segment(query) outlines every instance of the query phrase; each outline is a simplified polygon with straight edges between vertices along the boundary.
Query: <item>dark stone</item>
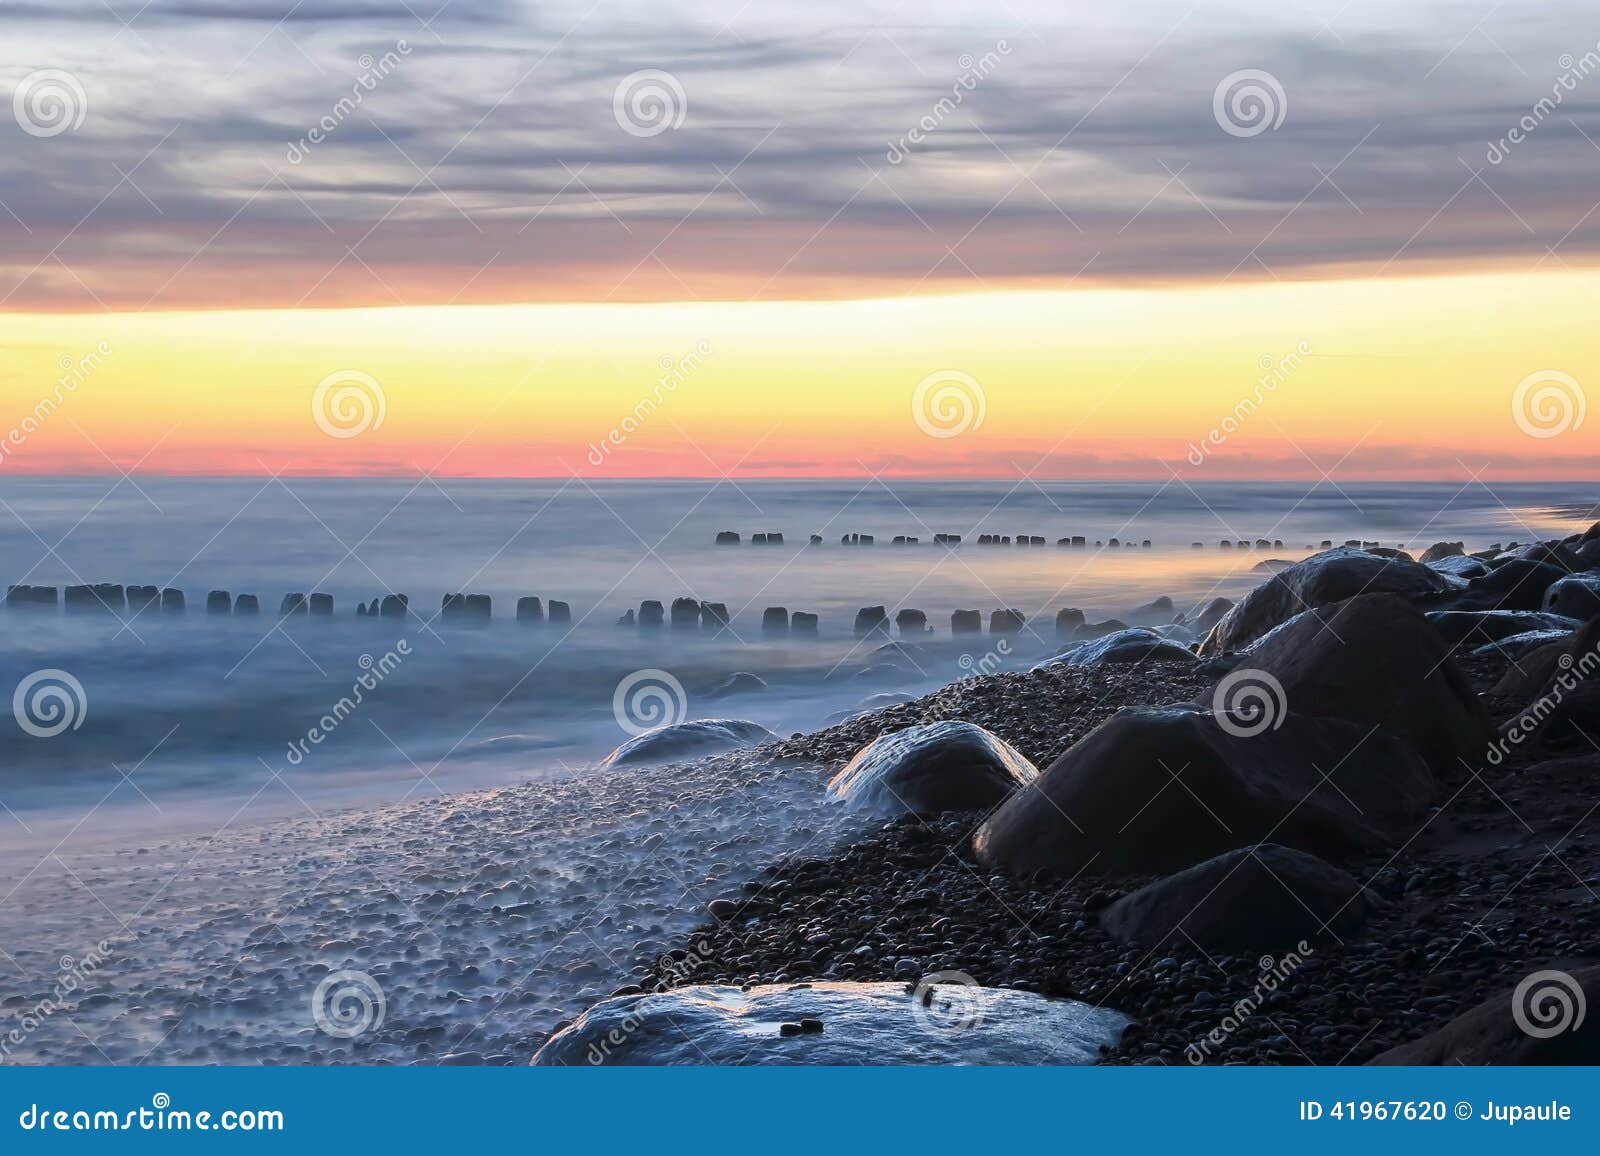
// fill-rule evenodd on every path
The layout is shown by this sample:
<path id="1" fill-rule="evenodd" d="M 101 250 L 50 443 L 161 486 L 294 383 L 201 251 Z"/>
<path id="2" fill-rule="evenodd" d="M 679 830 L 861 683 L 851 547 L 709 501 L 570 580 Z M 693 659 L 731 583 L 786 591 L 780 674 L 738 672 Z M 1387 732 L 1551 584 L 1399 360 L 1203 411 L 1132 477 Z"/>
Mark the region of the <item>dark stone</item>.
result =
<path id="1" fill-rule="evenodd" d="M 1501 992 L 1430 1033 L 1382 1053 L 1370 1062 L 1375 1065 L 1441 1066 L 1454 1065 L 1592 1065 L 1600 1063 L 1600 1015 L 1592 1014 L 1600 1001 L 1600 965 L 1566 969 L 1558 964 L 1542 968 L 1529 965 L 1529 974 L 1513 990 Z M 1589 1013 L 1578 1019 L 1580 1007 Z M 1541 1034 L 1530 1034 L 1529 1027 Z"/>
<path id="2" fill-rule="evenodd" d="M 1058 666 L 1083 667 L 1148 661 L 1194 663 L 1197 659 L 1191 648 L 1144 628 L 1130 628 L 1105 635 L 1095 640 L 1079 642 L 1035 667 L 1040 669 Z"/>
<path id="3" fill-rule="evenodd" d="M 334 609 L 334 600 L 332 595 L 324 593 L 312 593 L 309 598 L 309 611 L 311 615 L 326 616 L 332 616 Z"/>
<path id="4" fill-rule="evenodd" d="M 736 545 L 740 544 L 741 540 L 739 533 L 732 531 L 721 531 L 716 534 L 715 541 L 717 545 Z"/>
<path id="5" fill-rule="evenodd" d="M 1061 637 L 1071 636 L 1073 632 L 1085 624 L 1085 617 L 1082 610 L 1073 608 L 1058 610 L 1055 620 L 1055 626 L 1056 634 Z"/>
<path id="6" fill-rule="evenodd" d="M 744 720 L 706 719 L 667 725 L 641 734 L 620 745 L 603 761 L 602 766 L 609 767 L 667 762 L 699 757 L 741 747 L 753 746 L 776 740 L 777 736 L 755 723 Z"/>
<path id="7" fill-rule="evenodd" d="M 790 628 L 789 612 L 785 607 L 768 607 L 763 611 L 762 622 L 762 630 L 764 635 L 771 636 L 779 636 L 788 635 Z"/>
<path id="8" fill-rule="evenodd" d="M 1444 558 L 1455 556 L 1464 556 L 1464 542 L 1438 542 L 1428 547 L 1421 556 L 1420 562 L 1424 564 L 1432 563 Z"/>
<path id="9" fill-rule="evenodd" d="M 223 590 L 212 590 L 207 594 L 206 609 L 207 614 L 230 614 L 233 610 L 233 604 L 230 592 Z"/>
<path id="10" fill-rule="evenodd" d="M 670 612 L 670 621 L 671 629 L 676 632 L 687 632 L 698 631 L 700 622 L 701 606 L 697 599 L 681 597 L 673 600 Z"/>
<path id="11" fill-rule="evenodd" d="M 255 594 L 242 593 L 235 599 L 233 613 L 237 615 L 255 615 L 260 613 L 259 599 Z"/>
<path id="12" fill-rule="evenodd" d="M 9 607 L 39 607 L 46 606 L 55 607 L 58 603 L 58 592 L 56 587 L 21 584 L 8 586 L 6 600 Z"/>
<path id="13" fill-rule="evenodd" d="M 392 593 L 383 596 L 379 608 L 379 615 L 386 618 L 405 618 L 408 612 L 408 596 L 404 594 L 396 594 Z"/>
<path id="14" fill-rule="evenodd" d="M 492 603 L 491 596 L 482 594 L 466 594 L 465 599 L 465 607 L 467 616 L 472 619 L 482 621 L 488 621 L 492 616 Z"/>
<path id="15" fill-rule="evenodd" d="M 984 866 L 1026 876 L 1038 872 L 1069 878 L 1084 870 L 1113 874 L 1164 872 L 1184 868 L 1240 846 L 1268 839 L 1330 857 L 1375 850 L 1414 833 L 1420 815 L 1437 794 L 1433 777 L 1418 755 L 1405 744 L 1344 721 L 1287 714 L 1276 727 L 1254 728 L 1239 716 L 1193 707 L 1123 709 L 1062 754 L 1030 786 L 1019 791 L 982 825 L 974 839 L 974 852 Z"/>
<path id="16" fill-rule="evenodd" d="M 1231 600 L 1224 597 L 1217 597 L 1212 599 L 1195 619 L 1193 626 L 1196 631 L 1203 635 L 1209 632 L 1233 608 L 1234 604 Z"/>
<path id="17" fill-rule="evenodd" d="M 1118 632 L 1130 629 L 1127 623 L 1114 619 L 1097 623 L 1086 623 L 1077 629 L 1075 636 L 1080 639 L 1094 639 Z"/>
<path id="18" fill-rule="evenodd" d="M 1470 608 L 1537 611 L 1543 607 L 1546 591 L 1556 582 L 1567 576 L 1567 570 L 1548 562 L 1517 558 L 1498 564 L 1487 574 L 1469 581 L 1466 591 L 1452 601 L 1454 608 Z"/>
<path id="19" fill-rule="evenodd" d="M 951 630 L 953 635 L 982 634 L 982 615 L 980 610 L 955 610 L 951 616 Z"/>
<path id="20" fill-rule="evenodd" d="M 308 610 L 305 593 L 285 593 L 280 603 L 279 616 L 307 614 Z"/>
<path id="21" fill-rule="evenodd" d="M 895 615 L 895 624 L 901 638 L 918 637 L 929 632 L 926 615 L 923 611 L 914 609 L 902 609 Z"/>
<path id="22" fill-rule="evenodd" d="M 516 607 L 516 620 L 522 623 L 532 625 L 542 624 L 544 619 L 544 609 L 540 598 L 536 596 L 525 596 L 519 597 Z"/>
<path id="23" fill-rule="evenodd" d="M 616 620 L 616 626 L 624 628 L 636 628 L 636 611 L 630 608 Z"/>
<path id="24" fill-rule="evenodd" d="M 1025 623 L 1025 617 L 1022 612 L 1014 609 L 1004 609 L 991 612 L 989 626 L 990 635 L 1010 635 L 1019 633 L 1023 630 Z"/>
<path id="25" fill-rule="evenodd" d="M 1586 573 L 1559 579 L 1545 591 L 1544 610 L 1568 617 L 1586 620 L 1600 613 L 1600 574 Z"/>
<path id="26" fill-rule="evenodd" d="M 1374 899 L 1352 875 L 1306 852 L 1270 843 L 1227 852 L 1146 886 L 1119 899 L 1100 913 L 1100 925 L 1117 940 L 1156 948 L 1175 938 L 1179 944 L 1195 943 L 1204 951 L 1219 954 L 1248 954 L 1285 951 L 1304 941 L 1311 944 L 1352 934 L 1367 920 Z"/>
<path id="27" fill-rule="evenodd" d="M 729 628 L 729 613 L 727 605 L 722 603 L 702 602 L 700 606 L 700 624 L 702 632 L 716 635 Z"/>
<path id="28" fill-rule="evenodd" d="M 641 630 L 658 630 L 663 627 L 665 614 L 664 608 L 661 602 L 656 600 L 647 600 L 642 602 L 638 610 L 637 623 Z"/>
<path id="29" fill-rule="evenodd" d="M 797 611 L 791 615 L 790 626 L 791 634 L 815 637 L 819 635 L 819 619 L 817 614 Z"/>
<path id="30" fill-rule="evenodd" d="M 161 609 L 168 613 L 183 613 L 186 608 L 185 596 L 183 590 L 172 588 L 164 588 L 161 592 L 160 601 Z"/>
<path id="31" fill-rule="evenodd" d="M 863 638 L 878 634 L 887 636 L 889 632 L 889 622 L 885 606 L 862 607 L 857 613 L 854 625 L 854 633 L 857 638 Z"/>
<path id="32" fill-rule="evenodd" d="M 1449 647 L 1475 647 L 1519 634 L 1540 630 L 1575 629 L 1580 623 L 1574 619 L 1548 613 L 1504 610 L 1480 611 L 1451 610 L 1427 613 L 1426 619 Z"/>
<path id="33" fill-rule="evenodd" d="M 1421 612 L 1403 598 L 1392 594 L 1365 594 L 1339 604 L 1304 613 L 1278 629 L 1247 654 L 1248 668 L 1275 678 L 1290 710 L 1347 720 L 1367 728 L 1376 725 L 1411 742 L 1435 772 L 1448 775 L 1458 773 L 1464 760 L 1468 766 L 1480 766 L 1492 734 L 1488 716 L 1467 679 L 1450 657 L 1447 646 Z"/>
<path id="34" fill-rule="evenodd" d="M 550 600 L 548 604 L 548 622 L 552 625 L 570 625 L 572 621 L 571 610 L 568 602 L 557 600 Z"/>
<path id="35" fill-rule="evenodd" d="M 1202 656 L 1238 650 L 1300 613 L 1364 594 L 1389 593 L 1416 596 L 1442 592 L 1450 587 L 1446 579 L 1431 568 L 1399 559 L 1385 558 L 1360 550 L 1343 547 L 1326 551 L 1286 568 L 1248 593 L 1220 620 L 1200 646 Z"/>
<path id="36" fill-rule="evenodd" d="M 966 722 L 946 721 L 885 734 L 860 750 L 827 786 L 828 798 L 855 807 L 867 807 L 929 816 L 949 811 L 987 811 L 1038 776 L 1037 769 L 1020 753 L 984 728 Z"/>

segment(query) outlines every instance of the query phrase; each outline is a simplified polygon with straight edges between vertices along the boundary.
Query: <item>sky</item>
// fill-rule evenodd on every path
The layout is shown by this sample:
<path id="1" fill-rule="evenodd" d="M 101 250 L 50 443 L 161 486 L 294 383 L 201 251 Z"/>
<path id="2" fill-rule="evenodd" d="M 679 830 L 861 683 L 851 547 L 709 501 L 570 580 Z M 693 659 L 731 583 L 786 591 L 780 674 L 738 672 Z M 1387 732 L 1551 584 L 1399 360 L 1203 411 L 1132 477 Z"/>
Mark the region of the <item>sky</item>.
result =
<path id="1" fill-rule="evenodd" d="M 1585 387 L 1600 377 L 1594 314 L 1600 234 L 1600 16 L 1586 3 L 1136 3 L 1105 6 L 1050 3 L 526 3 L 510 0 L 5 0 L 0 55 L 0 268 L 0 471 L 491 476 L 800 476 L 1438 479 L 1593 478 L 1600 419 L 1587 420 Z"/>

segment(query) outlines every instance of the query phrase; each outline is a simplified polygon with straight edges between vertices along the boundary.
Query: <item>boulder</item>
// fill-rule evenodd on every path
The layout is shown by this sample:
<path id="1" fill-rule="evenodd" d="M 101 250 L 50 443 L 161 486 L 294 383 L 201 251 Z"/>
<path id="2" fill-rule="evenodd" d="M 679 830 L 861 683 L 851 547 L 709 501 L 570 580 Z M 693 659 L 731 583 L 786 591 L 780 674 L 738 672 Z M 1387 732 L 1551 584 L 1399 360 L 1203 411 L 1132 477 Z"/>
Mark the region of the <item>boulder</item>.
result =
<path id="1" fill-rule="evenodd" d="M 955 610 L 951 616 L 951 631 L 953 635 L 982 634 L 982 615 L 980 610 Z"/>
<path id="2" fill-rule="evenodd" d="M 1302 941 L 1315 943 L 1352 934 L 1366 921 L 1375 900 L 1351 874 L 1305 852 L 1273 843 L 1236 849 L 1159 880 L 1118 899 L 1100 914 L 1100 925 L 1117 940 L 1156 948 L 1175 938 L 1181 944 L 1194 943 L 1207 953 L 1243 955 L 1285 950 Z"/>
<path id="3" fill-rule="evenodd" d="M 1116 619 L 1111 619 L 1101 622 L 1084 624 L 1075 631 L 1075 636 L 1081 640 L 1094 639 L 1118 632 L 1130 629 L 1128 624 Z"/>
<path id="4" fill-rule="evenodd" d="M 1415 596 L 1442 593 L 1451 587 L 1445 578 L 1433 569 L 1401 559 L 1381 557 L 1363 550 L 1342 547 L 1326 551 L 1289 566 L 1249 592 L 1219 621 L 1201 645 L 1201 655 L 1213 655 L 1241 649 L 1298 614 L 1367 593 L 1387 593 Z"/>
<path id="5" fill-rule="evenodd" d="M 1511 990 L 1501 992 L 1430 1033 L 1382 1053 L 1370 1062 L 1375 1065 L 1439 1066 L 1452 1065 L 1594 1065 L 1600 1062 L 1600 1014 L 1592 1014 L 1600 1002 L 1600 965 L 1579 967 L 1553 966 L 1532 971 Z"/>
<path id="6" fill-rule="evenodd" d="M 777 736 L 753 721 L 726 719 L 704 719 L 674 724 L 647 731 L 618 746 L 600 763 L 604 767 L 638 765 L 690 759 L 742 747 L 753 746 L 776 740 Z"/>
<path id="7" fill-rule="evenodd" d="M 408 596 L 404 594 L 397 594 L 391 593 L 383 596 L 379 608 L 380 616 L 388 618 L 405 618 L 408 612 Z"/>
<path id="8" fill-rule="evenodd" d="M 819 616 L 814 613 L 796 611 L 791 615 L 790 624 L 791 635 L 801 635 L 815 638 L 819 633 Z"/>
<path id="9" fill-rule="evenodd" d="M 1426 548 L 1420 558 L 1420 562 L 1424 564 L 1430 564 L 1448 557 L 1464 556 L 1464 542 L 1438 542 Z"/>
<path id="10" fill-rule="evenodd" d="M 1224 597 L 1215 597 L 1199 612 L 1192 625 L 1196 631 L 1203 635 L 1210 632 L 1234 606 L 1233 601 Z"/>
<path id="11" fill-rule="evenodd" d="M 242 593 L 235 599 L 233 611 L 234 615 L 255 615 L 260 613 L 259 598 L 254 594 Z"/>
<path id="12" fill-rule="evenodd" d="M 519 598 L 516 607 L 516 621 L 529 625 L 543 624 L 544 612 L 542 603 L 540 598 L 536 596 L 524 596 Z"/>
<path id="13" fill-rule="evenodd" d="M 1472 657 L 1495 657 L 1514 662 L 1533 652 L 1553 644 L 1563 643 L 1571 636 L 1572 630 L 1537 630 L 1513 635 L 1478 647 L 1470 652 Z"/>
<path id="14" fill-rule="evenodd" d="M 1014 609 L 1004 609 L 991 612 L 989 624 L 989 631 L 991 635 L 1007 635 L 1018 634 L 1023 630 L 1025 623 L 1025 617 L 1022 612 Z"/>
<path id="15" fill-rule="evenodd" d="M 809 545 L 818 545 L 822 544 L 824 540 L 820 534 L 813 533 L 809 537 Z"/>
<path id="16" fill-rule="evenodd" d="M 309 597 L 309 611 L 311 615 L 326 616 L 332 616 L 334 608 L 334 600 L 332 595 L 324 593 L 312 593 Z"/>
<path id="17" fill-rule="evenodd" d="M 1477 646 L 1533 631 L 1570 631 L 1582 624 L 1576 619 L 1550 613 L 1500 610 L 1482 611 L 1451 610 L 1426 613 L 1426 619 L 1449 647 Z"/>
<path id="18" fill-rule="evenodd" d="M 895 623 L 897 631 L 901 637 L 918 637 L 929 633 L 926 614 L 922 611 L 914 609 L 902 609 L 895 615 Z"/>
<path id="19" fill-rule="evenodd" d="M 1163 624 L 1172 622 L 1177 615 L 1173 598 L 1164 595 L 1132 610 L 1129 614 L 1129 620 L 1137 624 Z"/>
<path id="20" fill-rule="evenodd" d="M 641 630 L 658 630 L 663 627 L 665 615 L 663 604 L 656 600 L 646 600 L 641 603 L 636 618 L 637 624 Z"/>
<path id="21" fill-rule="evenodd" d="M 1449 556 L 1426 564 L 1431 568 L 1444 575 L 1465 580 L 1469 580 L 1488 574 L 1490 568 L 1484 561 L 1468 556 Z"/>
<path id="22" fill-rule="evenodd" d="M 1035 766 L 1007 743 L 979 725 L 957 721 L 945 721 L 884 734 L 860 750 L 827 786 L 828 799 L 856 808 L 870 808 L 925 817 L 952 811 L 988 811 L 1038 776 Z"/>
<path id="23" fill-rule="evenodd" d="M 1549 612 L 1567 617 L 1586 620 L 1600 613 L 1600 573 L 1584 573 L 1563 578 L 1553 583 L 1545 592 L 1544 609 Z"/>
<path id="24" fill-rule="evenodd" d="M 1090 1064 L 1119 1040 L 1130 1019 L 1119 1012 L 1070 999 L 1052 999 L 1029 992 L 977 986 L 963 973 L 930 974 L 920 982 L 818 982 L 753 986 L 690 985 L 663 992 L 616 996 L 596 1004 L 548 1040 L 531 1059 L 535 1066 L 747 1065 Z"/>
<path id="25" fill-rule="evenodd" d="M 1332 858 L 1376 849 L 1409 836 L 1437 789 L 1432 774 L 1407 745 L 1348 722 L 1284 713 L 1265 729 L 1244 717 L 1191 706 L 1122 709 L 1058 757 L 1031 785 L 1016 792 L 976 833 L 973 850 L 984 866 L 1024 876 L 1042 873 L 1068 878 L 1086 870 L 1115 875 L 1179 870 L 1240 846 L 1273 841 Z"/>
<path id="26" fill-rule="evenodd" d="M 1392 594 L 1367 594 L 1300 615 L 1276 630 L 1246 653 L 1247 670 L 1274 679 L 1289 710 L 1346 720 L 1367 729 L 1376 726 L 1413 744 L 1436 774 L 1458 775 L 1463 764 L 1478 766 L 1492 734 L 1489 718 L 1471 685 L 1449 656 L 1449 649 L 1422 613 L 1403 598 Z"/>
<path id="27" fill-rule="evenodd" d="M 1058 610 L 1055 620 L 1055 629 L 1058 637 L 1071 637 L 1074 632 L 1085 623 L 1085 617 L 1082 609 L 1070 608 Z"/>
<path id="28" fill-rule="evenodd" d="M 1496 565 L 1489 573 L 1469 581 L 1465 591 L 1452 600 L 1451 607 L 1465 609 L 1492 609 L 1538 611 L 1543 607 L 1546 591 L 1556 582 L 1567 576 L 1568 571 L 1549 562 L 1520 558 L 1515 558 Z"/>
<path id="29" fill-rule="evenodd" d="M 790 630 L 790 616 L 786 607 L 768 607 L 763 611 L 762 622 L 762 630 L 764 635 L 771 636 L 783 636 L 788 634 Z"/>
<path id="30" fill-rule="evenodd" d="M 854 625 L 854 633 L 857 638 L 863 638 L 878 634 L 888 635 L 889 623 L 886 607 L 881 606 L 863 607 L 857 613 Z"/>
<path id="31" fill-rule="evenodd" d="M 368 608 L 366 603 L 358 600 L 357 607 L 357 617 L 364 617 L 368 616 Z"/>
<path id="32" fill-rule="evenodd" d="M 1079 642 L 1033 668 L 1044 669 L 1060 666 L 1083 667 L 1150 661 L 1193 663 L 1197 661 L 1195 654 L 1186 646 L 1145 628 L 1129 628 L 1106 635 L 1091 641 Z"/>
<path id="33" fill-rule="evenodd" d="M 570 626 L 572 622 L 571 610 L 568 602 L 557 600 L 550 600 L 548 604 L 547 617 L 549 624 Z"/>
<path id="34" fill-rule="evenodd" d="M 208 593 L 206 603 L 206 613 L 211 614 L 220 614 L 225 615 L 233 612 L 233 604 L 230 592 L 223 590 L 213 590 Z"/>
<path id="35" fill-rule="evenodd" d="M 768 684 L 759 676 L 751 672 L 739 671 L 729 675 L 714 685 L 706 692 L 705 697 L 712 700 L 765 690 Z"/>

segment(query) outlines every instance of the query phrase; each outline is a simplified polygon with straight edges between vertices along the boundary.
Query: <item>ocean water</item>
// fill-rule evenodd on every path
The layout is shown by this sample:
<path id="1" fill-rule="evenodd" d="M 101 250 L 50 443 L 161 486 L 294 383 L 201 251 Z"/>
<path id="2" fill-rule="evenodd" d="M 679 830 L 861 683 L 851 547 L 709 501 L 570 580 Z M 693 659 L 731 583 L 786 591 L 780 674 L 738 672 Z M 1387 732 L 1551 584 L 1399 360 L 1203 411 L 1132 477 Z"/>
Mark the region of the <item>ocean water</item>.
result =
<path id="1" fill-rule="evenodd" d="M 637 709 L 661 708 L 674 718 L 744 716 L 780 733 L 815 728 L 874 693 L 919 694 L 973 671 L 1025 666 L 1053 647 L 1052 615 L 1064 605 L 1111 617 L 1165 593 L 1187 607 L 1253 586 L 1263 553 L 1219 550 L 1219 539 L 1283 539 L 1288 558 L 1327 538 L 1416 545 L 1459 537 L 1470 547 L 1563 532 L 1589 523 L 1600 488 L 1565 485 L 1458 486 L 1063 483 L 426 481 L 314 479 L 6 479 L 0 483 L 0 550 L 8 583 L 137 582 L 185 589 L 187 614 L 110 615 L 12 611 L 1 616 L 0 689 L 14 689 L 37 670 L 66 671 L 83 689 L 72 727 L 43 738 L 10 723 L 0 730 L 0 824 L 10 845 L 57 839 L 61 820 L 77 824 L 75 840 L 205 826 L 255 794 L 277 774 L 294 792 L 275 806 L 365 804 L 541 777 L 578 776 L 652 717 L 615 710 L 617 686 L 636 671 L 666 672 L 645 677 Z M 954 608 L 1019 608 L 1030 629 L 998 654 L 987 637 L 960 640 L 922 659 L 882 658 L 850 635 L 857 607 L 922 608 L 943 640 Z M 645 598 L 725 601 L 733 630 L 719 639 L 619 630 L 616 617 Z M 443 592 L 490 593 L 496 616 L 486 628 L 447 625 L 434 617 Z M 821 615 L 820 640 L 763 640 L 761 610 L 778 605 Z M 517 596 L 569 601 L 572 628 L 523 628 L 512 620 Z M 283 593 L 314 590 L 335 596 L 333 619 L 277 619 Z M 418 615 L 402 623 L 356 617 L 355 604 L 389 591 L 407 592 Z M 216 618 L 203 613 L 207 590 L 257 593 L 260 618 Z M 719 701 L 708 692 L 732 671 L 753 671 L 770 684 L 764 692 Z M 979 547 L 980 533 L 1043 535 L 1046 548 Z M 366 677 L 359 707 L 327 729 L 318 723 Z M 751 532 L 783 531 L 784 546 L 748 545 Z M 840 546 L 846 532 L 874 533 L 873 547 Z M 713 546 L 722 529 L 740 531 L 746 545 Z M 935 532 L 961 533 L 959 549 L 931 544 Z M 1056 548 L 1056 538 L 1085 535 L 1089 549 Z M 1093 548 L 1116 537 L 1152 547 Z M 896 533 L 920 537 L 918 546 L 891 546 Z"/>
<path id="2" fill-rule="evenodd" d="M 826 769 L 735 757 L 686 767 L 602 767 L 600 760 L 635 731 L 661 718 L 747 717 L 779 733 L 816 728 L 882 694 L 916 695 L 976 672 L 1026 666 L 1052 650 L 1055 609 L 1118 617 L 1164 593 L 1185 609 L 1259 583 L 1264 552 L 1217 549 L 1217 539 L 1282 538 L 1288 558 L 1327 538 L 1413 545 L 1461 538 L 1471 548 L 1568 532 L 1594 521 L 1594 487 L 1284 486 L 1083 484 L 609 483 L 138 479 L 0 480 L 0 550 L 10 583 L 122 582 L 183 588 L 185 615 L 0 611 L 0 691 L 13 693 L 13 714 L 0 729 L 0 1063 L 524 1062 L 552 1027 L 629 981 L 767 864 L 824 852 L 871 820 L 823 803 Z M 733 630 L 717 638 L 618 629 L 615 618 L 643 598 L 726 601 Z M 855 609 L 873 604 L 928 611 L 933 642 L 910 652 L 851 637 Z M 950 638 L 947 614 L 956 608 L 1020 608 L 1030 628 L 1015 639 Z M 1152 541 L 1150 549 L 978 547 L 978 533 Z M 433 619 L 441 594 L 462 590 L 493 595 L 495 619 L 471 628 Z M 821 614 L 819 639 L 762 639 L 761 610 L 771 604 Z M 511 617 L 522 594 L 569 601 L 571 629 L 520 627 Z M 334 617 L 278 620 L 281 595 L 315 589 L 335 596 Z M 208 589 L 258 594 L 260 618 L 216 618 L 203 613 Z M 420 613 L 402 622 L 356 617 L 355 602 L 404 591 Z M 783 547 L 714 547 L 721 530 L 784 532 Z M 766 690 L 719 700 L 711 688 L 735 670 L 759 674 Z M 876 534 L 873 548 L 838 545 L 849 531 Z M 959 549 L 931 545 L 935 531 L 963 534 Z M 916 547 L 888 545 L 895 533 L 921 537 Z"/>

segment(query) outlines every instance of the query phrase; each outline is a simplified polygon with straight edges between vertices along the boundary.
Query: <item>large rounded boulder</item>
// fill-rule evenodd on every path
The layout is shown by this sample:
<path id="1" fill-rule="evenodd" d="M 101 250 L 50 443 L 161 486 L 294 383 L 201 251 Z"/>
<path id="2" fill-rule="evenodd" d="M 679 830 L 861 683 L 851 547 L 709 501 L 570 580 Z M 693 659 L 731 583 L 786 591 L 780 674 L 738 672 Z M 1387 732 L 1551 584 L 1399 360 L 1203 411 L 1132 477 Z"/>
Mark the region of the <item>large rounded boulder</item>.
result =
<path id="1" fill-rule="evenodd" d="M 1009 744 L 980 726 L 956 720 L 908 728 L 878 738 L 858 752 L 827 786 L 828 798 L 852 806 L 927 816 L 953 811 L 988 811 L 1037 777 L 1037 768 Z"/>
<path id="2" fill-rule="evenodd" d="M 1545 592 L 1544 609 L 1550 613 L 1585 620 L 1600 613 L 1600 573 L 1590 572 L 1563 578 L 1553 583 Z"/>
<path id="3" fill-rule="evenodd" d="M 663 726 L 638 735 L 613 750 L 602 763 L 603 768 L 658 763 L 695 758 L 777 740 L 776 735 L 754 722 L 734 719 L 704 719 Z"/>
<path id="4" fill-rule="evenodd" d="M 1034 669 L 1049 669 L 1055 667 L 1090 667 L 1128 663 L 1163 662 L 1194 663 L 1197 657 L 1188 646 L 1147 628 L 1137 627 L 1113 632 L 1094 640 L 1078 642 L 1036 665 Z"/>
<path id="5" fill-rule="evenodd" d="M 1367 593 L 1388 593 L 1416 597 L 1442 593 L 1454 588 L 1452 582 L 1433 568 L 1405 560 L 1380 556 L 1358 549 L 1342 547 L 1322 552 L 1286 568 L 1251 591 L 1219 621 L 1201 645 L 1201 655 L 1211 655 L 1242 649 L 1298 614 Z"/>
<path id="6" fill-rule="evenodd" d="M 1230 851 L 1132 892 L 1109 906 L 1100 915 L 1101 926 L 1117 940 L 1155 947 L 1175 938 L 1214 953 L 1243 954 L 1290 948 L 1301 941 L 1313 943 L 1350 934 L 1366 921 L 1375 900 L 1352 875 L 1310 854 L 1272 843 Z"/>
<path id="7" fill-rule="evenodd" d="M 1086 870 L 1110 874 L 1171 872 L 1242 846 L 1273 841 L 1332 857 L 1372 850 L 1410 833 L 1437 790 L 1432 774 L 1411 747 L 1352 723 L 1285 713 L 1269 719 L 1189 706 L 1123 709 L 1058 757 L 1032 784 L 1016 792 L 975 834 L 974 851 L 983 865 L 1018 875 L 1049 874 L 1068 878 Z"/>
<path id="8" fill-rule="evenodd" d="M 1400 596 L 1367 593 L 1334 606 L 1306 612 L 1278 629 L 1246 654 L 1243 666 L 1280 694 L 1288 710 L 1342 719 L 1408 740 L 1438 774 L 1458 774 L 1463 760 L 1470 766 L 1480 765 L 1493 734 L 1488 716 L 1475 691 L 1450 656 L 1449 648 L 1420 611 Z M 1231 678 L 1250 680 L 1237 672 Z"/>
<path id="9" fill-rule="evenodd" d="M 1370 1062 L 1376 1065 L 1592 1065 L 1600 1063 L 1600 1015 L 1589 1014 L 1591 1004 L 1600 1004 L 1600 965 L 1568 971 L 1555 967 L 1532 971 L 1511 991 L 1498 994 L 1425 1036 L 1386 1051 Z"/>

